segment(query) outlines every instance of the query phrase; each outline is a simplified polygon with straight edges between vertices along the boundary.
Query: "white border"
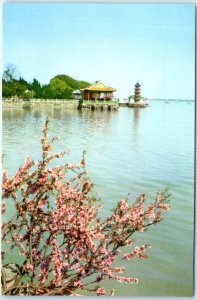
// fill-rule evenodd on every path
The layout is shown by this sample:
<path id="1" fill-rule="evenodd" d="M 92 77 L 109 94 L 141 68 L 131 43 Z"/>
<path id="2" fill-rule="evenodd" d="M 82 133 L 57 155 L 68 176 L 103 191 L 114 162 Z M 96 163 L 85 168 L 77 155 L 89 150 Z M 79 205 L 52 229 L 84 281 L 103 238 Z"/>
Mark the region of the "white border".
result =
<path id="1" fill-rule="evenodd" d="M 69 0 L 71 1 L 60 0 L 56 1 L 52 0 L 29 0 L 31 1 L 25 0 L 0 0 L 0 40 L 0 63 L 1 77 L 2 75 L 2 43 L 3 45 L 2 38 L 2 30 L 3 8 L 2 9 L 3 3 L 91 3 L 97 3 L 126 4 L 130 4 L 128 3 L 135 4 L 195 4 L 196 8 L 197 0 L 189 0 L 179 1 L 173 0 L 175 1 L 166 0 L 160 1 L 162 0 L 149 1 L 151 0 L 138 1 L 130 0 L 126 1 L 114 0 L 110 1 L 106 0 L 98 0 L 94 1 L 90 0 Z M 158 297 L 139 297 L 125 296 L 115 297 L 115 299 L 120 300 L 127 298 L 127 299 L 138 300 L 145 300 L 149 299 L 158 300 L 162 299 L 165 300 L 176 300 L 180 299 L 187 300 L 196 299 L 196 279 L 197 275 L 194 274 L 194 297 L 162 297 L 164 296 Z M 0 150 L 2 154 L 2 116 L 1 114 L 0 125 Z M 32 296 L 17 296 L 17 299 L 23 300 L 24 298 L 33 299 L 35 298 Z M 83 299 L 91 300 L 92 299 L 98 299 L 97 295 L 93 297 L 91 296 L 83 296 Z M 0 294 L 0 299 L 13 300 L 13 296 L 1 296 Z M 196 231 L 195 227 L 195 241 L 194 257 L 196 254 L 196 242 L 197 238 Z M 61 297 L 68 297 L 66 296 L 52 296 L 51 300 L 54 299 L 64 299 Z M 49 296 L 40 296 L 41 300 L 45 299 L 49 300 Z M 196 273 L 195 257 L 194 258 L 194 273 Z M 2 95 L 2 85 L 0 82 L 0 91 Z M 105 299 L 107 300 L 107 296 L 103 297 L 100 297 L 100 299 Z M 73 297 L 70 299 L 79 299 L 79 297 Z M 196 216 L 196 205 L 195 203 L 195 218 Z M 196 107 L 196 117 L 197 115 L 197 105 Z M 196 76 L 195 77 L 195 83 L 197 83 L 196 80 Z M 197 20 L 197 15 L 195 11 L 196 18 Z M 195 92 L 196 90 L 196 84 L 195 86 Z M 197 133 L 197 127 L 196 129 L 196 135 Z M 195 34 L 195 38 L 197 37 Z M 196 67 L 196 60 L 195 65 Z M 194 94 L 197 95 L 197 93 Z M 2 97 L 1 95 L 1 101 Z M 197 158 L 196 161 L 197 164 Z M 197 124 L 197 119 L 196 122 Z M 0 170 L 1 172 L 1 167 Z"/>

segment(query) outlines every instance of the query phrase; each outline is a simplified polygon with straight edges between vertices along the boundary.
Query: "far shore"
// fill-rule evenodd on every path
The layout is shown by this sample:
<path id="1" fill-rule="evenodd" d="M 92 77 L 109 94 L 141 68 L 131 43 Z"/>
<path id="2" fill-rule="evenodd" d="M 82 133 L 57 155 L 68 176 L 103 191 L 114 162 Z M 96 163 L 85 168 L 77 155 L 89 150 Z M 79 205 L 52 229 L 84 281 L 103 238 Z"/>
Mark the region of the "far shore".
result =
<path id="1" fill-rule="evenodd" d="M 20 107 L 37 106 L 45 105 L 56 106 L 61 106 L 69 108 L 77 108 L 79 104 L 79 102 L 78 100 L 62 99 L 32 99 L 28 100 L 22 99 L 17 100 L 13 99 L 3 99 L 2 104 L 3 107 Z"/>
<path id="2" fill-rule="evenodd" d="M 102 101 L 94 102 L 96 101 L 91 101 L 87 100 L 84 104 L 80 104 L 80 100 L 70 99 L 22 99 L 18 99 L 10 98 L 11 99 L 6 98 L 8 99 L 3 99 L 2 103 L 2 107 L 9 108 L 17 108 L 40 107 L 44 106 L 55 107 L 62 107 L 68 109 L 82 109 L 80 108 L 86 109 L 90 109 L 95 110 L 93 109 L 109 110 L 113 110 L 118 109 L 119 105 L 118 101 Z"/>
<path id="3" fill-rule="evenodd" d="M 3 98 L 2 101 L 2 107 L 7 108 L 18 108 L 39 107 L 43 106 L 56 107 L 61 107 L 69 109 L 78 109 L 79 107 L 79 101 L 81 100 L 71 99 L 36 99 L 38 98 L 30 99 L 25 99 L 7 98 Z M 173 101 L 182 102 L 194 102 L 194 100 L 166 99 L 160 100 L 162 99 L 151 99 L 151 101 L 162 101 L 166 103 L 175 102 Z M 128 103 L 124 102 L 112 101 L 112 107 L 129 107 Z M 91 105 L 89 106 L 95 105 L 95 102 L 86 100 L 88 101 L 85 103 Z M 101 103 L 97 103 L 97 107 L 98 105 L 100 108 Z M 107 106 L 107 103 L 103 103 L 104 105 L 106 104 Z M 84 109 L 86 109 L 85 106 Z"/>

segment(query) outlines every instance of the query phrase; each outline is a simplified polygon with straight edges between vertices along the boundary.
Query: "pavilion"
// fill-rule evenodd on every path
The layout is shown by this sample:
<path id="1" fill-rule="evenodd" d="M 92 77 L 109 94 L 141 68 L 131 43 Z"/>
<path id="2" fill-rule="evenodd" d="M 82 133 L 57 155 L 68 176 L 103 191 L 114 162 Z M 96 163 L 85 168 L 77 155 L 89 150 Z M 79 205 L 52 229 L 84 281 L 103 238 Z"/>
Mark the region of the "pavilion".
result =
<path id="1" fill-rule="evenodd" d="M 117 90 L 113 88 L 105 85 L 100 81 L 97 81 L 97 82 L 83 89 L 81 89 L 82 93 L 83 97 L 82 95 L 83 100 L 94 100 L 108 101 L 113 100 L 114 97 L 113 92 L 114 92 Z"/>
<path id="2" fill-rule="evenodd" d="M 81 91 L 79 90 L 74 90 L 72 93 L 75 100 L 81 100 Z"/>

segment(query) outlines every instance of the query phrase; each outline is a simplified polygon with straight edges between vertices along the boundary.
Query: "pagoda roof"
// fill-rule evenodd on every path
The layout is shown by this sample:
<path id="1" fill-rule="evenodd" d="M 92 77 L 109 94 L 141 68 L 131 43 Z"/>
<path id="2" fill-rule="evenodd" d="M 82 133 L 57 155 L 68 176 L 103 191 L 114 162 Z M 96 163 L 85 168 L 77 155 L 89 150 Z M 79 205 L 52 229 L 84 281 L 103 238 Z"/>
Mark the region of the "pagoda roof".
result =
<path id="1" fill-rule="evenodd" d="M 84 90 L 93 91 L 108 92 L 114 92 L 117 90 L 111 87 L 107 86 L 100 81 L 96 82 L 96 83 L 89 86 L 83 89 L 80 90 L 86 91 Z"/>

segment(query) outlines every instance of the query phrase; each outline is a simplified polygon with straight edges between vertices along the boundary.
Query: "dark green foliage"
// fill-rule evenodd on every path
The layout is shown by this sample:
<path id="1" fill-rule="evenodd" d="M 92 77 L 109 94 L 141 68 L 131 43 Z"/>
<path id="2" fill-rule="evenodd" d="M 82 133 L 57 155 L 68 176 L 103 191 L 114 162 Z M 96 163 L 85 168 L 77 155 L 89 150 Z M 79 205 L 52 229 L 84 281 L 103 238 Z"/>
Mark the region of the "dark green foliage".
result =
<path id="1" fill-rule="evenodd" d="M 14 95 L 15 95 L 15 93 L 13 85 L 9 82 L 7 82 L 7 81 L 3 79 L 2 82 L 2 87 L 3 97 L 9 98 L 10 97 Z"/>
<path id="2" fill-rule="evenodd" d="M 54 98 L 54 94 L 50 87 L 49 83 L 48 85 L 43 85 L 42 90 L 42 99 L 52 99 Z"/>
<path id="3" fill-rule="evenodd" d="M 42 98 L 42 94 L 43 92 L 42 87 L 40 83 L 37 79 L 34 78 L 32 83 L 31 86 L 31 90 L 33 90 L 35 94 L 35 96 L 33 97 L 38 98 Z"/>
<path id="4" fill-rule="evenodd" d="M 21 77 L 18 80 L 18 73 L 16 67 L 13 65 L 8 65 L 6 68 L 6 69 L 3 74 L 2 87 L 3 93 L 3 97 L 8 97 L 17 96 L 25 91 L 26 87 Z"/>
<path id="5" fill-rule="evenodd" d="M 91 84 L 89 82 L 76 80 L 71 77 L 67 75 L 61 74 L 63 75 L 58 75 L 51 79 L 49 84 L 43 86 L 35 77 L 32 83 L 28 83 L 26 80 L 21 77 L 18 79 L 16 79 L 15 70 L 15 66 L 9 65 L 5 71 L 3 75 L 2 86 L 3 97 L 8 98 L 16 96 L 19 98 L 28 99 L 32 98 L 49 99 L 72 99 L 73 97 L 72 92 L 78 89 L 82 89 Z"/>
<path id="6" fill-rule="evenodd" d="M 79 89 L 79 90 L 84 88 L 91 84 L 90 83 L 83 81 L 76 80 L 71 77 L 67 75 L 61 74 L 63 75 L 58 75 L 51 79 L 50 84 L 51 88 L 57 92 L 58 98 L 71 99 L 73 98 L 72 92 L 75 90 Z"/>

